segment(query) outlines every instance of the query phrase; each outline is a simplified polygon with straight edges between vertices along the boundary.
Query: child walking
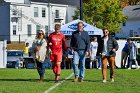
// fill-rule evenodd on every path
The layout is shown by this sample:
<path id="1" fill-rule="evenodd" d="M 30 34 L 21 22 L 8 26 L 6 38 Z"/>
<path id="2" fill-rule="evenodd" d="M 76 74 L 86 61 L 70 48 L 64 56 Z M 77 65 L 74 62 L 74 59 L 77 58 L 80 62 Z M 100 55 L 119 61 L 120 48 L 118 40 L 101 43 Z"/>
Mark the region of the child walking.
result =
<path id="1" fill-rule="evenodd" d="M 96 62 L 96 68 L 98 68 L 98 62 L 96 56 L 97 50 L 98 48 L 97 37 L 93 37 L 91 41 L 90 48 L 90 69 L 92 69 L 93 62 Z"/>
<path id="2" fill-rule="evenodd" d="M 127 69 L 131 69 L 132 63 L 133 62 L 135 62 L 136 68 L 137 69 L 139 69 L 138 63 L 136 59 L 136 55 L 138 54 L 138 49 L 135 44 L 131 41 L 131 39 L 126 40 L 128 41 L 128 45 L 130 53 L 129 57 L 130 61 L 129 64 L 129 68 Z"/>

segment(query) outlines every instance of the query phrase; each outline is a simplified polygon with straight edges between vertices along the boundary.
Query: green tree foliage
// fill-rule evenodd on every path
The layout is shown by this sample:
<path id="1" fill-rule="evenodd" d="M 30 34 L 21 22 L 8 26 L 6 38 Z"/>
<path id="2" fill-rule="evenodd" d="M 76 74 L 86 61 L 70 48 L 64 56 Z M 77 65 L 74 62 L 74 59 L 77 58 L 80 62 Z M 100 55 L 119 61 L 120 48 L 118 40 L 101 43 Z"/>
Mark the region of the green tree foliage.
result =
<path id="1" fill-rule="evenodd" d="M 83 0 L 83 3 L 89 3 L 91 1 L 89 0 Z"/>
<path id="2" fill-rule="evenodd" d="M 127 17 L 123 16 L 122 12 L 122 8 L 121 5 L 120 0 L 89 0 L 88 3 L 83 3 L 83 20 L 88 23 L 90 23 L 90 24 L 102 29 L 103 28 L 107 28 L 112 32 L 120 31 L 120 23 L 125 22 L 126 18 Z M 73 19 L 77 19 L 79 16 L 79 7 L 75 12 L 75 16 L 73 16 Z"/>

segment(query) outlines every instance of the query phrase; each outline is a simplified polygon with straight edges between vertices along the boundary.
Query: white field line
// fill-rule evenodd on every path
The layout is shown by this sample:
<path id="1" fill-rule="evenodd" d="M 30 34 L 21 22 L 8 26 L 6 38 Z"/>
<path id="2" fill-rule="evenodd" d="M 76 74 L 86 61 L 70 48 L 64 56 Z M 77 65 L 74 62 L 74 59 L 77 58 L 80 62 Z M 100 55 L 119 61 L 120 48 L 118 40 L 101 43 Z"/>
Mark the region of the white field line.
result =
<path id="1" fill-rule="evenodd" d="M 57 83 L 53 86 L 49 88 L 49 89 L 44 92 L 44 93 L 48 93 L 52 90 L 56 88 L 58 86 L 65 82 L 66 80 L 70 79 L 73 75 L 75 73 L 70 74 L 67 78 L 66 78 L 58 83 Z"/>

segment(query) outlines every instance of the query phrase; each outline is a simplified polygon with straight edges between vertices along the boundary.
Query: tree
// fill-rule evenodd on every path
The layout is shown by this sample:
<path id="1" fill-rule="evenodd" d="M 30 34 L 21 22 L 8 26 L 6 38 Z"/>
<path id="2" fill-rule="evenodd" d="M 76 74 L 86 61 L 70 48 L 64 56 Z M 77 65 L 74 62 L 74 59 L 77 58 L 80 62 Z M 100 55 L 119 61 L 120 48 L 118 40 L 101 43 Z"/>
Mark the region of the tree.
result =
<path id="1" fill-rule="evenodd" d="M 140 0 L 121 0 L 122 4 L 122 6 L 135 5 L 140 5 Z"/>
<path id="2" fill-rule="evenodd" d="M 90 0 L 83 0 L 83 3 L 89 3 Z"/>
<path id="3" fill-rule="evenodd" d="M 90 24 L 102 29 L 103 28 L 107 28 L 112 32 L 120 31 L 120 23 L 125 22 L 126 18 L 127 17 L 123 16 L 122 11 L 122 9 L 121 5 L 120 0 L 89 0 L 89 2 L 88 3 L 84 3 L 83 6 L 83 20 L 88 23 L 90 23 Z M 73 19 L 77 19 L 79 15 L 79 10 L 78 8 L 75 12 L 75 16 L 73 16 Z"/>
<path id="4" fill-rule="evenodd" d="M 128 0 L 121 0 L 121 6 L 123 7 L 128 6 Z"/>

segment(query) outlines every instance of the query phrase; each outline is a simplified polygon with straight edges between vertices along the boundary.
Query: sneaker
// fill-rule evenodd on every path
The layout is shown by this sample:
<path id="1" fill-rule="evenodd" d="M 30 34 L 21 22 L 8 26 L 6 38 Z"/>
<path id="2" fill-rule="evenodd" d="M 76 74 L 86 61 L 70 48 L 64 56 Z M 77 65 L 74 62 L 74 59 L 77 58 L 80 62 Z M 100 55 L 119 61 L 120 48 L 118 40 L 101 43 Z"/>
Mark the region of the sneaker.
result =
<path id="1" fill-rule="evenodd" d="M 130 67 L 127 69 L 132 69 Z"/>
<path id="2" fill-rule="evenodd" d="M 101 82 L 105 83 L 108 81 L 104 80 Z"/>
<path id="3" fill-rule="evenodd" d="M 78 77 L 75 77 L 74 82 L 77 82 L 78 81 Z"/>
<path id="4" fill-rule="evenodd" d="M 84 82 L 84 80 L 83 79 L 79 79 L 79 82 Z"/>
<path id="5" fill-rule="evenodd" d="M 114 79 L 111 79 L 111 82 L 114 82 Z"/>
<path id="6" fill-rule="evenodd" d="M 102 68 L 97 68 L 100 70 Z"/>

